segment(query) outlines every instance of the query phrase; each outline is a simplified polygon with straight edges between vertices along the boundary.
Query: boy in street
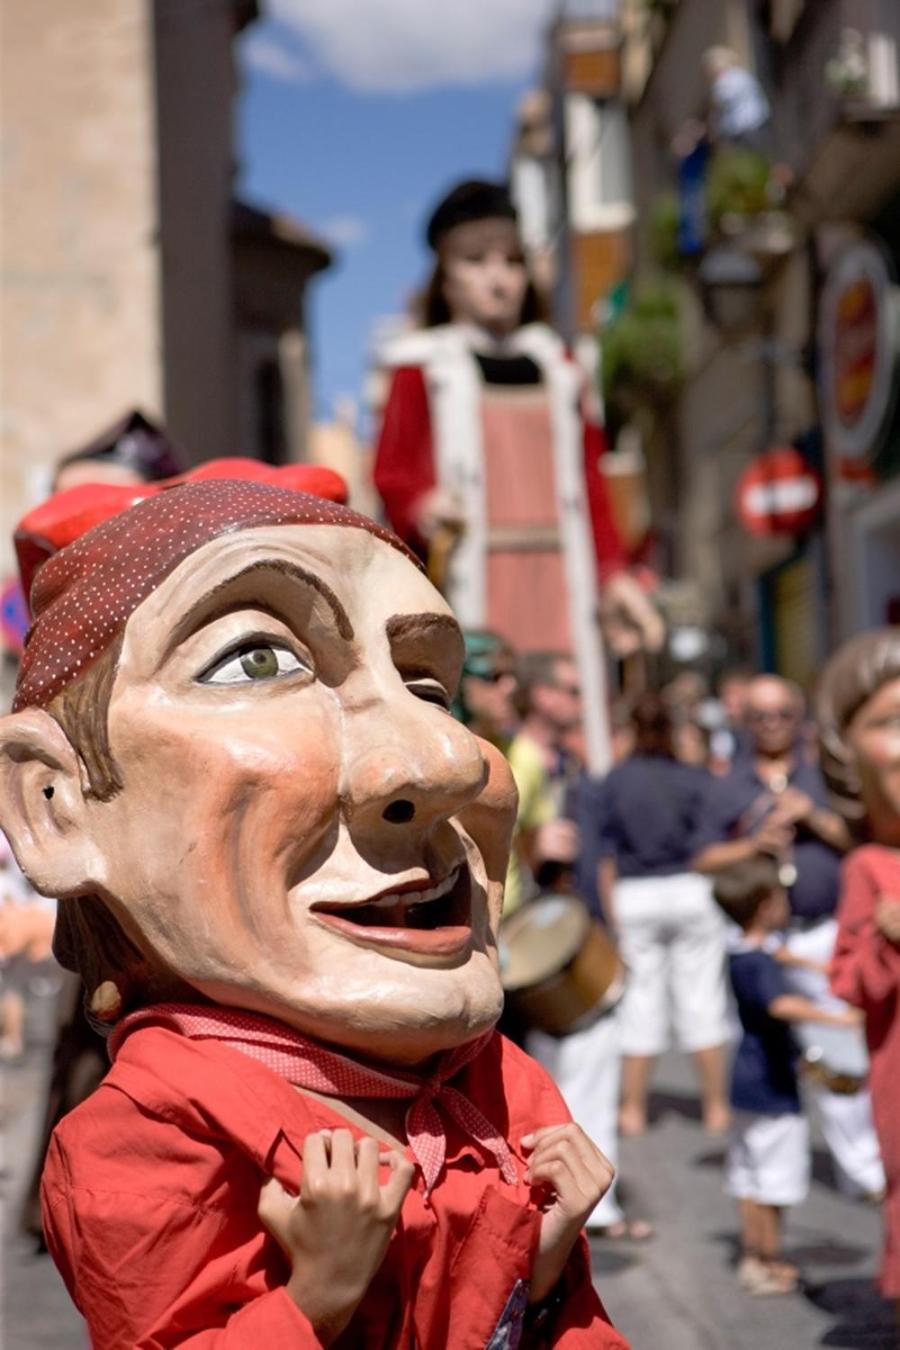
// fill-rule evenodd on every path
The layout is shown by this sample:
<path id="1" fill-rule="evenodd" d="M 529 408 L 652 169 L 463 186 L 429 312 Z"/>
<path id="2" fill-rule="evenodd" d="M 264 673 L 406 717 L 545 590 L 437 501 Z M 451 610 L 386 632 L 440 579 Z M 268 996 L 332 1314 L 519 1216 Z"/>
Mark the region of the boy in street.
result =
<path id="1" fill-rule="evenodd" d="M 726 1188 L 739 1201 L 742 1232 L 738 1280 L 754 1295 L 779 1295 L 794 1292 L 798 1282 L 798 1269 L 781 1258 L 783 1209 L 803 1202 L 808 1192 L 810 1164 L 808 1123 L 802 1113 L 796 1068 L 797 1053 L 790 1030 L 791 1024 L 812 1021 L 847 1027 L 858 1021 L 855 1012 L 831 1012 L 790 991 L 781 965 L 769 949 L 773 935 L 783 930 L 788 918 L 788 899 L 774 860 L 761 855 L 730 864 L 716 875 L 714 893 L 718 904 L 743 933 L 729 956 L 730 977 L 743 1032 L 732 1065 L 731 1102 L 736 1116 L 726 1162 Z"/>

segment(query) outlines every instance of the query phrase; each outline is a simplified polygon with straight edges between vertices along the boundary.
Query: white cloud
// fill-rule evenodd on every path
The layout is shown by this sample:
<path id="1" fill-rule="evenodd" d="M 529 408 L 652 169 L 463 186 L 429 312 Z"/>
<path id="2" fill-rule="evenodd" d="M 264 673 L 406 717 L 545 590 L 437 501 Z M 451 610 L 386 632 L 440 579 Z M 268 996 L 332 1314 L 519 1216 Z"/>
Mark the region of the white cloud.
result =
<path id="1" fill-rule="evenodd" d="M 439 86 L 479 84 L 497 80 L 525 78 L 537 69 L 542 29 L 555 6 L 552 0 L 268 0 L 267 13 L 302 39 L 316 63 L 353 90 L 364 92 L 407 93 Z"/>
<path id="2" fill-rule="evenodd" d="M 330 242 L 338 246 L 347 248 L 362 244 L 368 238 L 369 228 L 366 222 L 359 216 L 349 215 L 337 215 L 325 221 L 320 228 L 320 232 Z"/>
<path id="3" fill-rule="evenodd" d="M 307 84 L 313 80 L 314 75 L 309 65 L 284 45 L 272 37 L 264 34 L 258 34 L 251 29 L 241 45 L 242 60 L 246 67 L 280 82 L 294 84 Z"/>

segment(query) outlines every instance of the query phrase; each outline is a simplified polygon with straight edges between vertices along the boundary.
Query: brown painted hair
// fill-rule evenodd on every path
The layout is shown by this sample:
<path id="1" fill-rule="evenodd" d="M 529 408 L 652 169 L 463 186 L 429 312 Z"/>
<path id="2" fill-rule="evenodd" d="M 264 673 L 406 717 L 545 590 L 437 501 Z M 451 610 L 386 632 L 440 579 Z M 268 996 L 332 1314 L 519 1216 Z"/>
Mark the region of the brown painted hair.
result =
<path id="1" fill-rule="evenodd" d="M 60 899 L 53 939 L 53 952 L 60 965 L 79 974 L 84 984 L 87 1016 L 96 1029 L 104 1029 L 133 1006 L 174 997 L 195 1001 L 199 998 L 150 954 L 144 953 L 123 929 L 107 902 L 96 893 Z M 85 769 L 84 795 L 103 803 L 112 799 L 124 784 L 110 749 L 108 730 L 109 707 L 124 636 L 124 629 L 101 656 L 79 680 L 70 683 L 46 709 L 62 729 Z"/>
<path id="2" fill-rule="evenodd" d="M 821 766 L 835 807 L 844 817 L 857 835 L 864 834 L 865 807 L 860 798 L 860 784 L 854 755 L 846 736 L 847 730 L 856 714 L 882 686 L 900 677 L 900 626 L 876 629 L 859 635 L 842 645 L 826 664 L 818 685 L 815 702 L 821 749 Z"/>

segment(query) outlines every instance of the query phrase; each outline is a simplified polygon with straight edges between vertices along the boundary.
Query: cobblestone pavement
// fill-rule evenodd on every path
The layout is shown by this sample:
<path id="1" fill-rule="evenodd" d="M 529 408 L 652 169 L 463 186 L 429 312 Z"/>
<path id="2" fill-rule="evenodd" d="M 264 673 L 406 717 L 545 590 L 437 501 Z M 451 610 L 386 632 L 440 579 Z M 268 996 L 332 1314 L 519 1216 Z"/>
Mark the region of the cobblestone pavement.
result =
<path id="1" fill-rule="evenodd" d="M 753 1298 L 739 1290 L 731 1273 L 735 1227 L 734 1213 L 721 1185 L 722 1144 L 705 1136 L 699 1126 L 688 1066 L 681 1057 L 668 1056 L 659 1067 L 653 1127 L 641 1140 L 625 1141 L 620 1168 L 624 1195 L 631 1215 L 653 1220 L 656 1236 L 644 1244 L 613 1244 L 595 1239 L 592 1244 L 596 1282 L 610 1312 L 636 1350 L 812 1350 L 816 1347 L 845 1347 L 849 1350 L 894 1350 L 889 1308 L 872 1289 L 880 1237 L 879 1215 L 872 1207 L 847 1201 L 834 1192 L 825 1155 L 816 1153 L 816 1178 L 809 1201 L 790 1217 L 788 1249 L 801 1265 L 807 1281 L 802 1295 L 766 1300 Z M 38 1256 L 15 1232 L 15 1219 L 39 1116 L 51 1020 L 50 999 L 34 1001 L 29 1053 L 23 1064 L 2 1070 L 4 1246 L 5 1322 L 2 1344 L 12 1350 L 81 1350 L 87 1343 L 82 1325 L 48 1256 Z"/>

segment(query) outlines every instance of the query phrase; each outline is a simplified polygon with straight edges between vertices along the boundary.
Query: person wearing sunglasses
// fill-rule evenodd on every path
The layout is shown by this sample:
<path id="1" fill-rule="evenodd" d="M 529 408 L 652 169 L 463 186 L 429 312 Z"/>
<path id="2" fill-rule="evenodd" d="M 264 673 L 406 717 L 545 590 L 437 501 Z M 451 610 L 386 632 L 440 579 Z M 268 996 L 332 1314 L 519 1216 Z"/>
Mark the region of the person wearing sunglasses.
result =
<path id="1" fill-rule="evenodd" d="M 762 855 L 776 859 L 781 881 L 788 891 L 790 914 L 781 955 L 791 989 L 826 1007 L 834 1005 L 828 990 L 826 970 L 834 948 L 841 860 L 851 843 L 846 823 L 830 805 L 826 786 L 818 765 L 810 761 L 805 733 L 805 702 L 798 687 L 775 675 L 759 675 L 749 684 L 744 722 L 749 738 L 747 753 L 737 758 L 727 776 L 713 781 L 703 804 L 692 842 L 695 870 L 716 877 L 734 863 Z M 883 1173 L 867 1091 L 850 1096 L 836 1094 L 821 1084 L 809 1084 L 809 1093 L 834 1163 L 837 1183 L 846 1194 L 863 1197 L 877 1194 L 883 1189 Z"/>

